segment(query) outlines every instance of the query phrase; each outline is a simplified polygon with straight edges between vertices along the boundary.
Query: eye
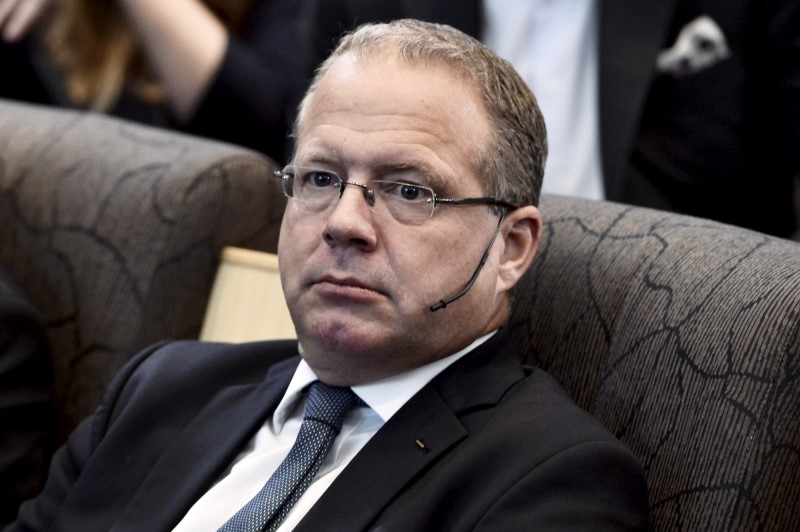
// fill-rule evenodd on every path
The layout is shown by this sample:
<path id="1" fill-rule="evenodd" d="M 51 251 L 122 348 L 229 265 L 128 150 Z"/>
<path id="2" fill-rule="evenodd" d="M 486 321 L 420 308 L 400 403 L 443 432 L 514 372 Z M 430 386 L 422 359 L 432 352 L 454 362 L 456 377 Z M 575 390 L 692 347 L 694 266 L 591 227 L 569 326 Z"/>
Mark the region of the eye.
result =
<path id="1" fill-rule="evenodd" d="M 309 180 L 312 185 L 318 187 L 327 187 L 332 183 L 333 179 L 331 175 L 326 173 L 320 172 L 314 172 L 309 175 Z"/>
<path id="2" fill-rule="evenodd" d="M 430 194 L 428 189 L 410 183 L 392 182 L 383 182 L 383 193 L 392 196 L 396 199 L 408 202 L 421 202 L 427 200 Z"/>
<path id="3" fill-rule="evenodd" d="M 400 195 L 405 199 L 411 201 L 419 199 L 423 194 L 419 187 L 407 184 L 403 184 L 398 187 Z"/>
<path id="4" fill-rule="evenodd" d="M 306 185 L 318 188 L 330 187 L 336 180 L 333 174 L 321 171 L 313 170 L 309 170 L 302 173 L 302 181 L 304 185 Z"/>

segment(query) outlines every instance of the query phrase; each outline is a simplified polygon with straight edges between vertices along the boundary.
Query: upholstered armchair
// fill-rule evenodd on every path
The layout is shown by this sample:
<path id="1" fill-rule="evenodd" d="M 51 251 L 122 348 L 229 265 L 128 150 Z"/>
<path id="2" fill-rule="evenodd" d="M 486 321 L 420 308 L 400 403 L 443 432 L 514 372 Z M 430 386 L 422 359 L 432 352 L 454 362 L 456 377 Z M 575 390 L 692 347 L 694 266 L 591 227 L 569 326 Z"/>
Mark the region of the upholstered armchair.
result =
<path id="1" fill-rule="evenodd" d="M 0 101 L 0 261 L 43 315 L 53 352 L 54 399 L 59 423 L 59 440 L 94 410 L 112 376 L 135 352 L 156 341 L 198 337 L 222 248 L 229 245 L 274 252 L 285 201 L 279 186 L 270 176 L 276 165 L 259 154 L 234 146 L 116 120 L 101 115 Z"/>
<path id="2" fill-rule="evenodd" d="M 509 327 L 524 359 L 551 372 L 582 406 L 596 415 L 639 456 L 646 470 L 650 492 L 652 526 L 657 530 L 790 530 L 800 521 L 800 327 L 800 244 L 704 220 L 604 202 L 545 196 L 542 203 L 544 237 L 535 263 L 516 291 Z M 125 123 L 104 117 L 0 102 L 0 260 L 44 314 L 54 353 L 55 393 L 63 434 L 93 409 L 114 372 L 137 350 L 155 341 L 198 336 L 223 245 L 274 252 L 284 200 L 277 185 L 267 178 L 274 165 L 259 155 L 236 147 Z M 215 338 L 224 339 L 224 329 L 215 329 Z"/>
<path id="3" fill-rule="evenodd" d="M 639 456 L 646 470 L 650 494 L 652 528 L 658 530 L 796 530 L 800 519 L 800 360 L 800 244 L 704 220 L 621 205 L 547 196 L 543 201 L 544 239 L 532 269 L 518 288 L 510 327 L 526 360 L 551 372 L 582 406 L 596 415 Z"/>

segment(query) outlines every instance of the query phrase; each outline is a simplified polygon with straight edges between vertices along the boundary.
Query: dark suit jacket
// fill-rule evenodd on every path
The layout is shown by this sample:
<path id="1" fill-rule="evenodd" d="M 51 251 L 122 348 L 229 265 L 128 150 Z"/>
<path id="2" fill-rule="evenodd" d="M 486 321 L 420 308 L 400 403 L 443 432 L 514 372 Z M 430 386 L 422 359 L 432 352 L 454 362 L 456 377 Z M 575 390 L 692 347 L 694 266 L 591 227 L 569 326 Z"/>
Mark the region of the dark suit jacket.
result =
<path id="1" fill-rule="evenodd" d="M 755 0 L 600 0 L 599 79 L 600 132 L 605 194 L 609 200 L 705 217 L 782 236 L 788 236 L 796 227 L 792 199 L 793 175 L 800 172 L 800 2 L 789 0 L 762 2 Z M 310 0 L 308 34 L 313 41 L 307 65 L 314 66 L 329 52 L 341 31 L 362 23 L 408 17 L 449 24 L 480 38 L 483 18 L 481 0 Z M 702 15 L 708 15 L 722 29 L 731 51 L 730 57 L 692 74 L 681 76 L 659 74 L 656 69 L 657 52 L 672 46 L 681 29 Z"/>
<path id="2" fill-rule="evenodd" d="M 295 530 L 431 530 L 642 529 L 646 524 L 647 501 L 644 475 L 635 457 L 606 431 L 599 422 L 578 408 L 545 372 L 522 367 L 502 332 L 443 372 L 419 392 L 366 444 Z M 238 345 L 207 344 L 186 342 L 157 346 L 136 357 L 117 377 L 96 415 L 78 428 L 65 447 L 57 453 L 46 488 L 37 500 L 22 506 L 18 529 L 167 531 L 177 524 L 197 499 L 211 487 L 278 404 L 298 362 L 295 341 Z M 422 450 L 415 440 L 425 441 Z"/>
<path id="3" fill-rule="evenodd" d="M 48 458 L 52 450 L 55 427 L 50 400 L 50 354 L 44 328 L 37 312 L 24 296 L 4 269 L 0 267 L 0 527 L 10 523 L 15 517 L 17 508 L 21 502 L 37 494 L 41 489 L 44 482 Z"/>

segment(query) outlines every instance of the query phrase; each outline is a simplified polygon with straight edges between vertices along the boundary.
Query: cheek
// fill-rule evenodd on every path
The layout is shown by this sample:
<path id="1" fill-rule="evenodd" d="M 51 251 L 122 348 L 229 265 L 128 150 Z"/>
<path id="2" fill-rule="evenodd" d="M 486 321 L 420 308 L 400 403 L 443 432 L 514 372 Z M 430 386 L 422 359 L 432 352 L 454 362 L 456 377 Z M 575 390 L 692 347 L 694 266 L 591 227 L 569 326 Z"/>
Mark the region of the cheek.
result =
<path id="1" fill-rule="evenodd" d="M 297 281 L 304 264 L 313 251 L 313 242 L 318 233 L 314 233 L 314 229 L 301 221 L 285 216 L 281 226 L 278 245 L 279 266 L 282 283 L 286 287 L 286 280 L 293 280 Z"/>
<path id="2" fill-rule="evenodd" d="M 289 201 L 281 223 L 278 246 L 278 253 L 283 261 L 283 255 L 290 256 L 296 256 L 308 251 L 308 247 L 321 239 L 321 222 L 317 219 L 318 217 L 311 216 L 306 212 L 299 210 L 293 201 Z"/>
<path id="3" fill-rule="evenodd" d="M 452 295 L 462 288 L 479 262 L 482 251 L 472 251 L 473 246 L 465 245 L 465 241 L 474 237 L 464 234 L 443 232 L 422 234 L 421 230 L 417 235 L 398 242 L 393 250 L 406 250 L 401 253 L 388 251 L 391 268 L 398 277 L 399 284 L 398 301 L 402 307 L 427 310 L 432 304 Z"/>
<path id="4" fill-rule="evenodd" d="M 290 240 L 298 231 L 298 226 L 302 224 L 304 219 L 298 210 L 296 202 L 290 199 L 287 202 L 282 219 L 279 236 L 279 250 L 281 245 L 292 241 Z"/>

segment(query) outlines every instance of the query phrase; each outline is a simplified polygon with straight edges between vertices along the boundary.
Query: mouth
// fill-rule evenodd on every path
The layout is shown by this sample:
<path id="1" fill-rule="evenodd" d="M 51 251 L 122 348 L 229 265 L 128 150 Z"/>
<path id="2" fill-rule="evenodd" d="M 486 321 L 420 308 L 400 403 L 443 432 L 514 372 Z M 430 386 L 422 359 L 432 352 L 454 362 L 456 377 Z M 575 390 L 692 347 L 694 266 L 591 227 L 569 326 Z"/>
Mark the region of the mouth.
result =
<path id="1" fill-rule="evenodd" d="M 336 297 L 361 300 L 388 296 L 383 291 L 376 287 L 359 279 L 348 276 L 344 276 L 326 275 L 314 282 L 313 286 L 317 288 L 324 294 Z"/>

